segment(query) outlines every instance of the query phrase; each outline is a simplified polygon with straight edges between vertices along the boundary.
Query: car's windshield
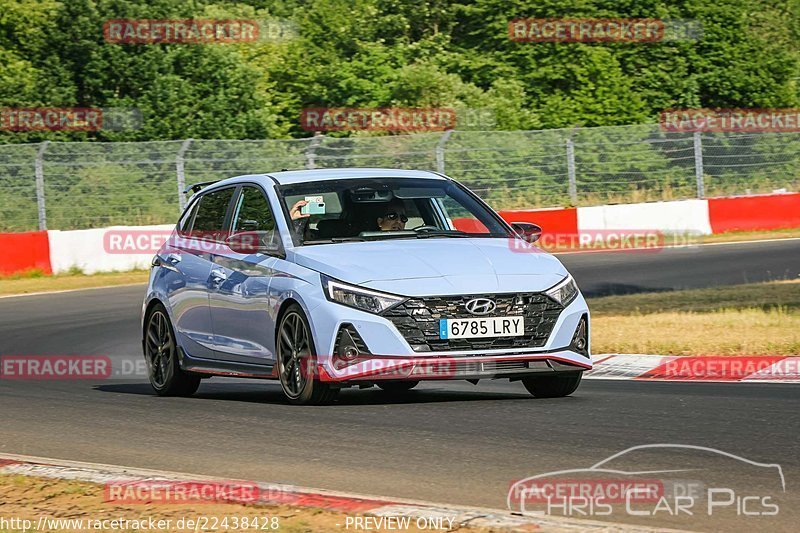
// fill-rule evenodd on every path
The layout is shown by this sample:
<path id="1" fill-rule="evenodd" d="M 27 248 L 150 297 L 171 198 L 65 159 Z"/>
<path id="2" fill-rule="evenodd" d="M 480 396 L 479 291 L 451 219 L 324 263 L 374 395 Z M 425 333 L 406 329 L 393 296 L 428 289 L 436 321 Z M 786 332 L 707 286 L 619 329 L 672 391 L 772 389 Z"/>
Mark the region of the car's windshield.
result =
<path id="1" fill-rule="evenodd" d="M 413 238 L 487 237 L 507 237 L 511 235 L 500 219 L 460 185 L 448 179 L 382 178 L 325 180 L 279 186 L 278 191 L 285 208 L 295 245 L 325 244 L 350 241 Z"/>

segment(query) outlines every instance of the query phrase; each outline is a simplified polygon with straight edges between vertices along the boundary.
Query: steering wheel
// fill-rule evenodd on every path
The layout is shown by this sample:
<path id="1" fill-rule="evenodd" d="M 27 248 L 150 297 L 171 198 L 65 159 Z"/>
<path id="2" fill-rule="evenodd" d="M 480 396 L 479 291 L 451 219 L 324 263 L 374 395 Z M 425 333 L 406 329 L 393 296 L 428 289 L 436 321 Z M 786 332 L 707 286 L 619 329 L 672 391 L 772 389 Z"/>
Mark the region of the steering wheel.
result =
<path id="1" fill-rule="evenodd" d="M 438 231 L 441 229 L 436 226 L 435 226 L 423 224 L 422 225 L 412 228 L 413 231 Z"/>

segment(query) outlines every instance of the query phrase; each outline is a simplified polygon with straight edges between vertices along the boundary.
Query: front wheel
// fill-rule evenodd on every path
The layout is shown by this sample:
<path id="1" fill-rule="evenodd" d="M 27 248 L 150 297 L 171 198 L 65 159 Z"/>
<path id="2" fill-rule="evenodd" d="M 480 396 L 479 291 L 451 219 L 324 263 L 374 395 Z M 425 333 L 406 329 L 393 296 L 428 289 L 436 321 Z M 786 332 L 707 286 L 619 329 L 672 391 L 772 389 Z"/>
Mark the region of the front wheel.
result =
<path id="1" fill-rule="evenodd" d="M 562 374 L 552 376 L 539 376 L 523 378 L 522 381 L 526 389 L 536 398 L 551 398 L 567 396 L 571 394 L 578 388 L 582 376 L 582 372 Z"/>
<path id="2" fill-rule="evenodd" d="M 144 349 L 150 383 L 157 394 L 161 396 L 190 396 L 198 389 L 200 382 L 200 376 L 188 374 L 182 371 L 179 364 L 174 332 L 165 308 L 159 304 L 149 314 L 146 323 L 145 330 Z"/>
<path id="3" fill-rule="evenodd" d="M 298 405 L 318 405 L 332 402 L 338 394 L 338 389 L 332 388 L 327 384 L 315 379 L 315 371 L 316 357 L 308 321 L 300 306 L 296 304 L 291 304 L 281 318 L 277 330 L 277 356 L 279 376 L 284 394 L 290 403 Z"/>

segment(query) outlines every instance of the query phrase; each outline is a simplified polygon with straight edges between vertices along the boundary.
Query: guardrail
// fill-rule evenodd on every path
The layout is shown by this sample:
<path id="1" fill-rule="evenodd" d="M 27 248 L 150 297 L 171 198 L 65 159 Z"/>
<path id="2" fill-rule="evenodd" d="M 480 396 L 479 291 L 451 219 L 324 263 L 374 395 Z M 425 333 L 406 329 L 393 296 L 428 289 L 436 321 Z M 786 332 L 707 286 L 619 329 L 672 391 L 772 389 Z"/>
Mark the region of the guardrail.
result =
<path id="1" fill-rule="evenodd" d="M 510 222 L 534 222 L 544 229 L 543 242 L 582 240 L 582 236 L 592 239 L 634 237 L 675 234 L 689 237 L 721 233 L 736 230 L 768 230 L 800 227 L 800 193 L 687 200 L 536 210 L 532 209 L 500 211 L 501 217 Z M 169 236 L 174 224 L 144 226 L 122 226 L 77 230 L 54 230 L 18 233 L 0 233 L 0 247 L 4 252 L 0 257 L 0 276 L 36 269 L 47 274 L 68 272 L 76 268 L 86 274 L 147 268 L 154 253 Z M 523 246 L 520 251 L 532 250 Z"/>

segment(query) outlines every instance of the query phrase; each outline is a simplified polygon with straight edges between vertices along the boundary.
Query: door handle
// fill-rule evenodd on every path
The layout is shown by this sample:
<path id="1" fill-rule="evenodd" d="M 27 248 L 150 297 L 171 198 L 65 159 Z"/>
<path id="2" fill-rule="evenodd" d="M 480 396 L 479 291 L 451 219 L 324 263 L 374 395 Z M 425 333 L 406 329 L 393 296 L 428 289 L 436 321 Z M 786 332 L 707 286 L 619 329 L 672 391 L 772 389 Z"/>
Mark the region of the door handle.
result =
<path id="1" fill-rule="evenodd" d="M 221 282 L 226 280 L 227 276 L 225 272 L 221 270 L 217 269 L 212 269 L 211 274 L 212 279 L 216 282 Z"/>

